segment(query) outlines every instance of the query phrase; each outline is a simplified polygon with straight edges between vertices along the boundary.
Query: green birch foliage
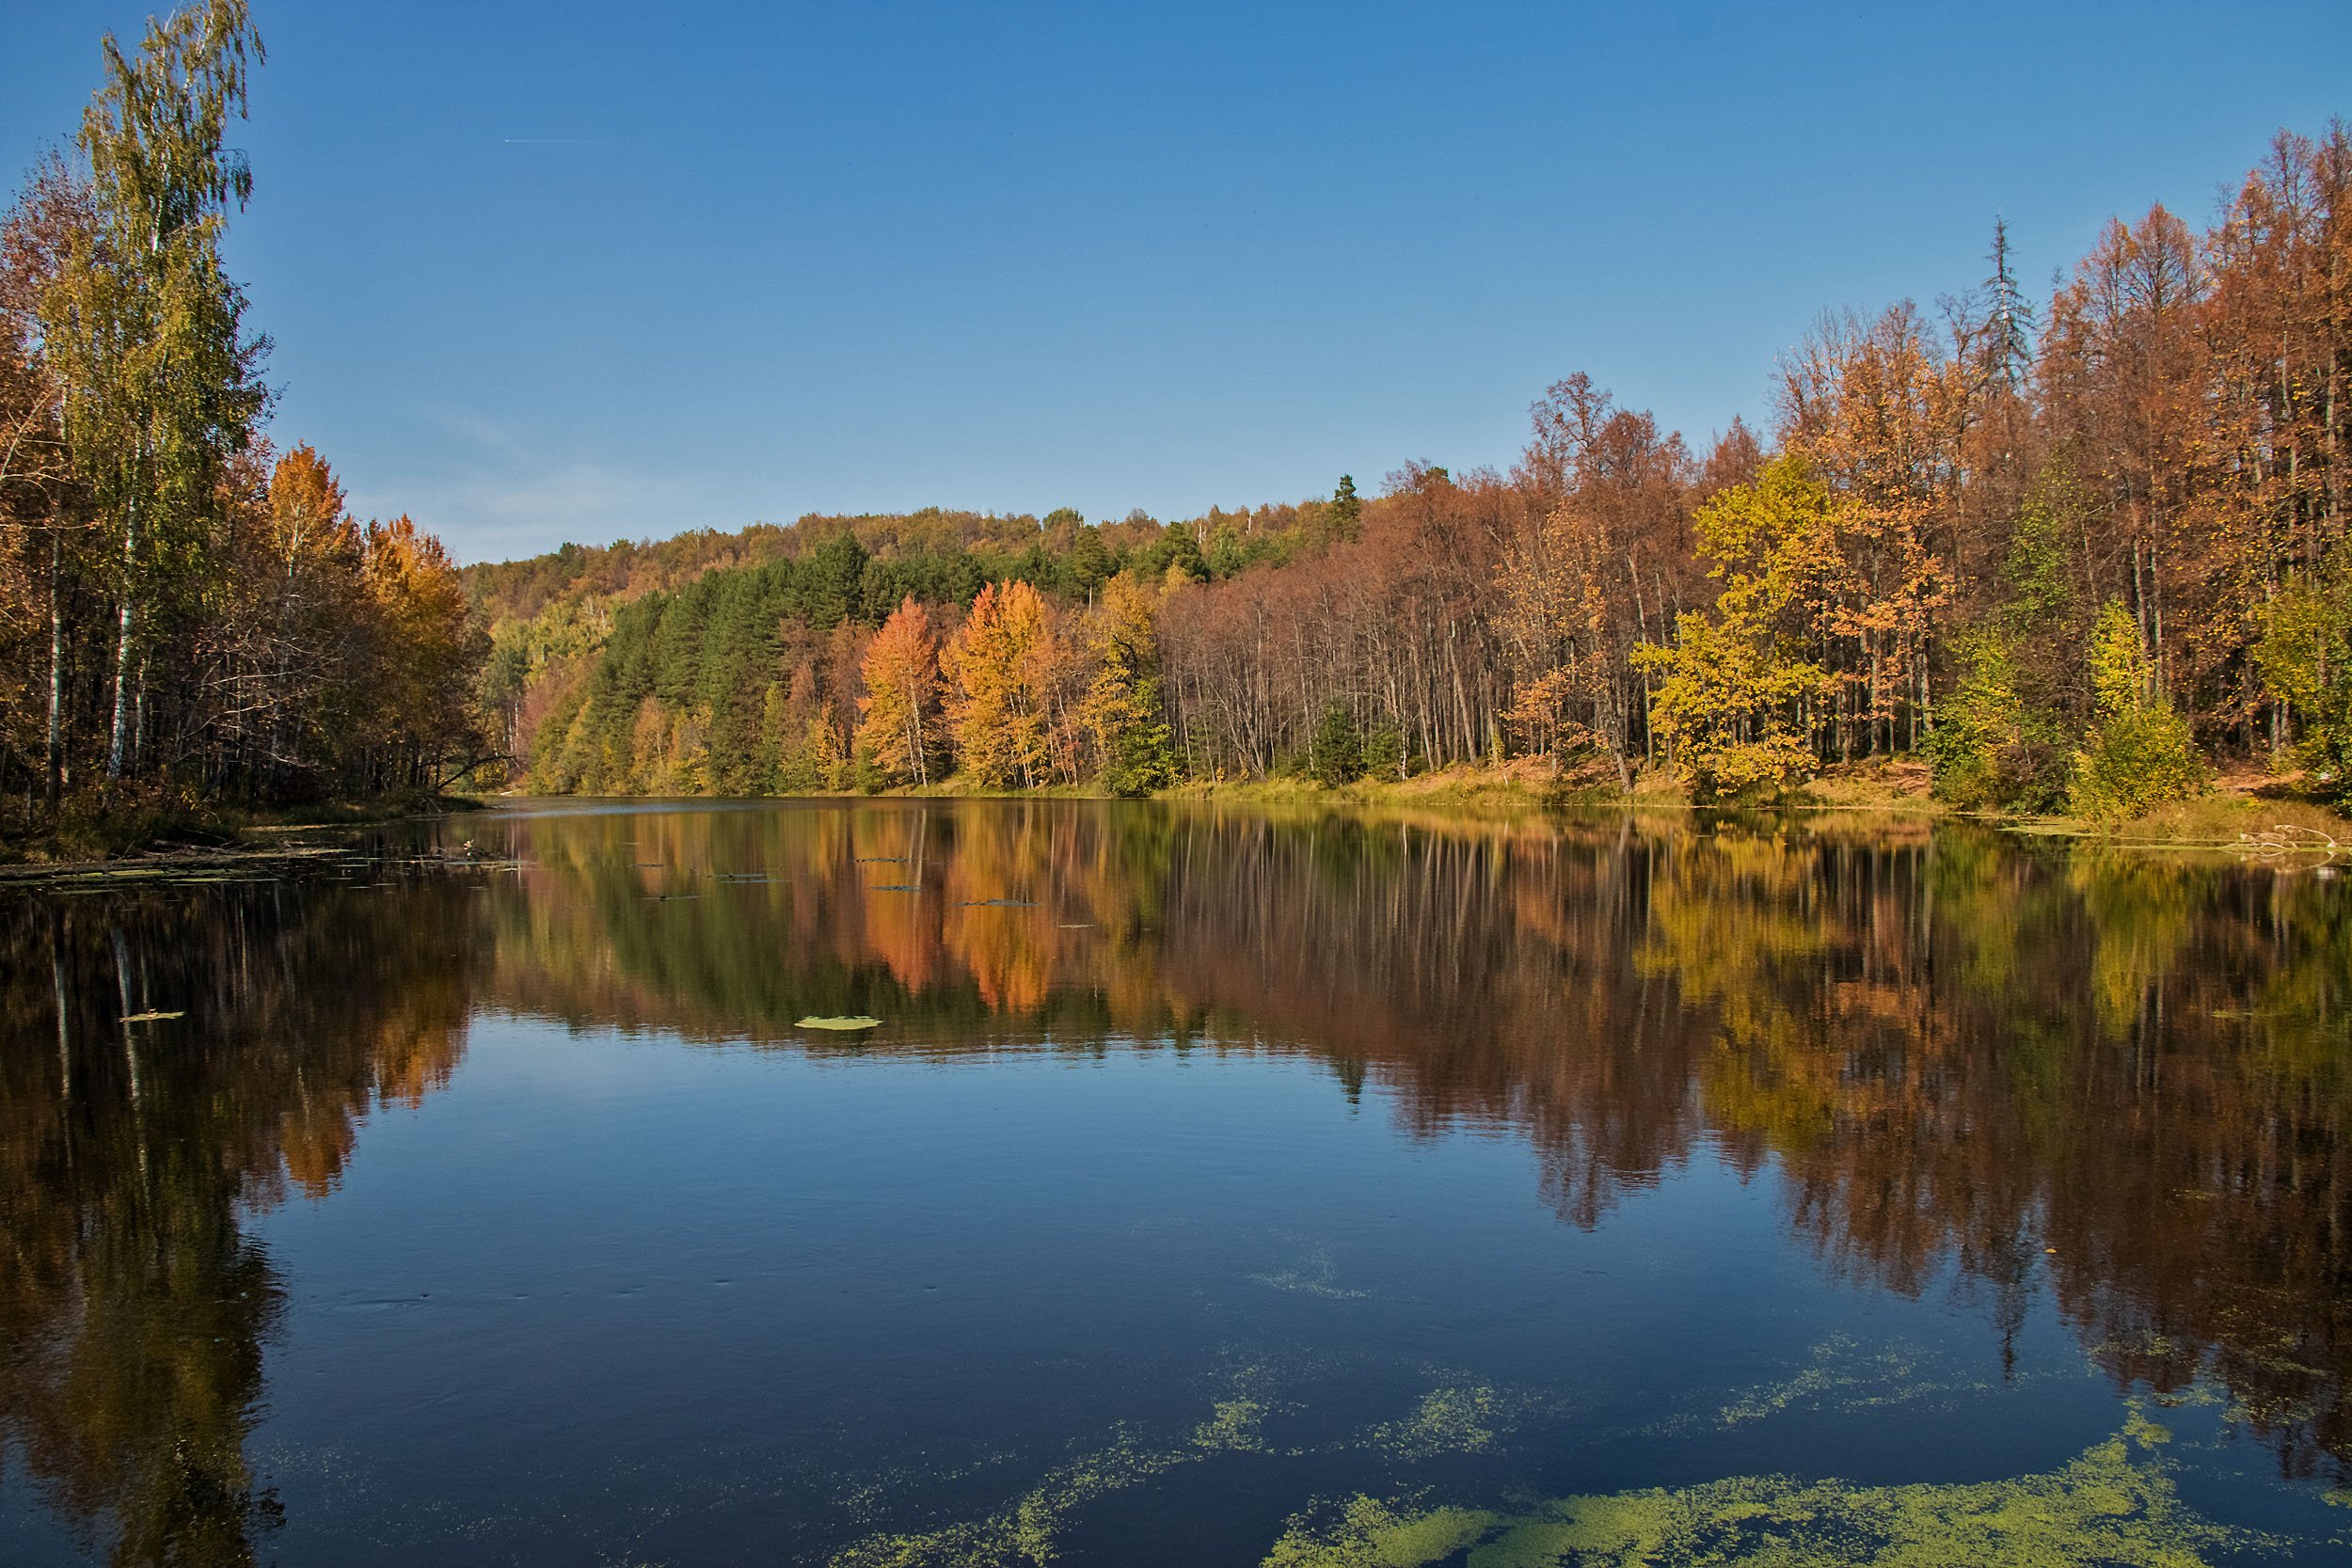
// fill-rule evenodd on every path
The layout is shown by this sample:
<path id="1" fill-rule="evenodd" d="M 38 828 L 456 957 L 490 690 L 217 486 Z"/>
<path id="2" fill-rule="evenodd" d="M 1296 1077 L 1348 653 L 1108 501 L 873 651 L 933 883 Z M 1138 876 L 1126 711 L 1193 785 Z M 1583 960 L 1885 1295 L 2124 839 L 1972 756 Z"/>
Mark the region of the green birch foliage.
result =
<path id="1" fill-rule="evenodd" d="M 2106 823 L 2127 820 L 2201 792 L 2206 775 L 2188 724 L 2157 691 L 2137 620 L 2121 601 L 2111 599 L 2103 609 L 2090 645 L 2090 670 L 2097 717 L 2074 760 L 2074 778 L 2070 802 L 2077 815 Z"/>
<path id="2" fill-rule="evenodd" d="M 1173 783 L 1177 771 L 1165 716 L 1153 603 L 1130 573 L 1105 579 L 1101 601 L 1089 626 L 1089 646 L 1097 667 L 1078 714 L 1099 754 L 1101 783 L 1120 796 L 1139 797 Z"/>
<path id="3" fill-rule="evenodd" d="M 2352 796 L 2352 573 L 2336 564 L 2333 569 L 2294 578 L 2267 608 L 2264 636 L 2255 650 L 2256 660 L 2270 695 L 2287 705 L 2300 730 L 2299 757 L 2322 789 L 2338 798 Z"/>
<path id="4" fill-rule="evenodd" d="M 2004 600 L 1986 622 L 1955 639 L 1958 682 L 1938 709 L 1936 728 L 1923 746 L 1933 768 L 1933 792 L 1940 800 L 1965 809 L 2047 811 L 2064 804 L 2071 780 L 2072 756 L 2087 717 L 2081 665 L 2073 652 L 2083 641 L 2067 550 L 2064 508 L 2072 499 L 2060 481 L 2045 480 L 2021 509 L 2003 566 Z"/>
<path id="5" fill-rule="evenodd" d="M 1964 809 L 2009 807 L 2016 792 L 2003 767 L 2003 754 L 2016 742 L 2024 728 L 2025 713 L 2017 696 L 2012 644 L 1999 628 L 1987 628 L 1960 639 L 1956 651 L 1961 673 L 1957 685 L 1939 710 L 1937 727 L 1925 745 L 1932 769 L 1932 792 L 1938 799 Z"/>
<path id="6" fill-rule="evenodd" d="M 252 177 L 242 155 L 223 146 L 230 118 L 245 113 L 248 67 L 263 57 L 244 0 L 210 0 L 150 24 L 135 58 L 110 34 L 104 41 L 106 81 L 86 114 L 78 143 L 88 159 L 97 221 L 75 238 L 58 277 L 42 299 L 42 328 L 61 385 L 71 452 L 109 533 L 119 617 L 117 682 L 145 630 L 144 613 L 200 586 L 214 534 L 216 487 L 226 457 L 244 447 L 266 400 L 257 373 L 267 342 L 243 334 L 244 293 L 226 274 L 219 248 L 228 211 L 249 198 Z M 113 768 L 121 763 L 119 721 Z"/>

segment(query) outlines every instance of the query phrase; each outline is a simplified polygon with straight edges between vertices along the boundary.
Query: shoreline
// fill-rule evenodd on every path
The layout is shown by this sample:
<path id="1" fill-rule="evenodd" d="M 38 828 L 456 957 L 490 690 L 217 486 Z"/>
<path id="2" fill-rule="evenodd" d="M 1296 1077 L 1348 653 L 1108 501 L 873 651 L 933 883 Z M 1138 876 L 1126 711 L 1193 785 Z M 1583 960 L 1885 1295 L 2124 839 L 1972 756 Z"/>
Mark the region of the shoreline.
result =
<path id="1" fill-rule="evenodd" d="M 2306 796 L 2281 792 L 2276 781 L 2224 780 L 2203 796 L 2111 828 L 2058 814 L 2003 814 L 1955 810 L 1911 784 L 1925 780 L 1925 768 L 1902 764 L 1824 774 L 1807 788 L 1769 802 L 1699 805 L 1673 788 L 1572 785 L 1527 765 L 1449 769 L 1392 782 L 1359 781 L 1336 787 L 1296 778 L 1192 781 L 1138 799 L 1166 805 L 1374 814 L 1405 812 L 1466 820 L 1515 819 L 1586 812 L 1722 813 L 1760 816 L 1879 816 L 1908 823 L 1968 822 L 2009 833 L 2125 850 L 2222 852 L 2276 863 L 2352 858 L 2352 816 Z M 582 797 L 519 794 L 329 802 L 273 811 L 221 810 L 161 816 L 151 832 L 137 835 L 138 810 L 84 821 L 81 842 L 96 847 L 113 830 L 129 832 L 135 840 L 115 852 L 54 853 L 60 841 L 0 847 L 19 858 L 0 862 L 0 889 L 77 881 L 135 881 L 246 866 L 291 865 L 349 854 L 348 844 L 293 843 L 278 835 L 347 832 L 364 827 L 497 810 L 502 804 Z M 751 799 L 954 800 L 1117 800 L 1122 797 L 1083 786 L 1057 785 L 1027 790 L 965 787 L 951 783 L 873 792 L 832 791 Z M 622 796 L 620 800 L 699 799 L 692 797 Z"/>
<path id="2" fill-rule="evenodd" d="M 104 878 L 128 880 L 245 865 L 287 864 L 347 854 L 348 845 L 296 843 L 279 835 L 349 832 L 370 826 L 466 814 L 487 809 L 488 803 L 479 797 L 395 795 L 373 800 L 314 802 L 296 808 L 252 809 L 225 807 L 168 809 L 135 804 L 117 812 L 74 816 L 40 835 L 0 844 L 0 888 Z"/>

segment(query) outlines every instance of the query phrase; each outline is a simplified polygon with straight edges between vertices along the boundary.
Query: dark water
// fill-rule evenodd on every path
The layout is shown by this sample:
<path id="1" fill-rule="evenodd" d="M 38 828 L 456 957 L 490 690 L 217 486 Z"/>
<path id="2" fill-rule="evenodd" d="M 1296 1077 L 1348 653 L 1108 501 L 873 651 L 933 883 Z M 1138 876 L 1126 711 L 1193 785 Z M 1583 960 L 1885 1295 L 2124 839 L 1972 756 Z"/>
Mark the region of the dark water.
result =
<path id="1" fill-rule="evenodd" d="M 1494 826 L 1074 804 L 881 802 L 504 813 L 386 835 L 388 857 L 279 880 L 194 879 L 0 900 L 0 1562 L 329 1564 L 1796 1562 L 2351 1561 L 2352 875 L 2101 856 L 1963 830 L 1658 816 Z M 865 1033 L 800 1027 L 804 1016 L 878 1017 Z M 471 840 L 474 866 L 402 863 Z"/>

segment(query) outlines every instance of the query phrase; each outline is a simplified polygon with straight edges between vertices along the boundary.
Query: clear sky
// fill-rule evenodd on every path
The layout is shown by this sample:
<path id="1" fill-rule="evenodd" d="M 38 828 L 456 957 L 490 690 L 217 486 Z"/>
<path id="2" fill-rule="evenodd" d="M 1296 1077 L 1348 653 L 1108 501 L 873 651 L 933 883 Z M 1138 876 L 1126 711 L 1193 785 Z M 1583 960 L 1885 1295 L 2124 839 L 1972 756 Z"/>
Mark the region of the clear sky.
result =
<path id="1" fill-rule="evenodd" d="M 408 511 L 467 560 L 825 513 L 953 507 L 1169 516 L 1326 492 L 1343 470 L 1369 487 L 1406 460 L 1506 465 L 1545 385 L 1577 369 L 1696 439 L 1766 409 L 1771 364 L 1826 307 L 1932 299 L 1977 283 L 1996 213 L 2037 286 L 2083 250 L 2106 217 L 2161 199 L 2200 224 L 2280 125 L 2310 133 L 2352 108 L 2352 5 L 1198 6 L 459 4 L 252 0 L 269 55 L 240 134 L 257 185 L 230 245 L 283 393 L 272 435 L 319 447 L 366 515 Z M 0 0 L 0 151 L 10 184 L 44 142 L 68 140 L 99 74 L 101 32 L 134 38 L 150 4 Z"/>

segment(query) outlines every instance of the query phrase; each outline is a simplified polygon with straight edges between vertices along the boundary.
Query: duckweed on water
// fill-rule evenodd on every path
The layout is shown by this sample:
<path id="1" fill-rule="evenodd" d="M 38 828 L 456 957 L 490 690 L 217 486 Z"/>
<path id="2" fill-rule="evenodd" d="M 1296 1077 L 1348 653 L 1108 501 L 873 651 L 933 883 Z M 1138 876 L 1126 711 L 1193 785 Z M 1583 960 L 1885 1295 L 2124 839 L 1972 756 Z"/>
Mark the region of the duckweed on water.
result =
<path id="1" fill-rule="evenodd" d="M 1651 1434 L 1667 1434 L 1697 1428 L 1727 1431 L 1800 1407 L 1847 1415 L 1867 1409 L 1938 1402 L 1986 1393 L 1990 1386 L 1981 1376 L 1955 1367 L 1937 1365 L 1933 1354 L 1898 1342 L 1867 1353 L 1851 1336 L 1839 1332 L 1813 1347 L 1807 1366 L 1783 1380 L 1748 1388 L 1711 1412 L 1701 1410 L 1663 1416 L 1645 1427 Z"/>
<path id="2" fill-rule="evenodd" d="M 1216 1402 L 1212 1418 L 1196 1427 L 1193 1439 L 1196 1448 L 1225 1451 L 1266 1451 L 1267 1448 L 1260 1429 L 1266 1409 L 1257 1400 L 1238 1398 Z"/>
<path id="3" fill-rule="evenodd" d="M 875 1535 L 833 1557 L 833 1568 L 1031 1568 L 1055 1561 L 1057 1540 L 1070 1514 L 1089 1501 L 1128 1488 L 1200 1456 L 1198 1452 L 1156 1451 L 1142 1447 L 1128 1433 L 1122 1433 L 1108 1447 L 1058 1466 L 1006 1507 L 979 1520 L 958 1522 L 926 1532 Z"/>
<path id="4" fill-rule="evenodd" d="M 928 1531 L 873 1535 L 832 1558 L 833 1568 L 1036 1568 L 1056 1560 L 1057 1543 L 1071 1514 L 1094 1499 L 1144 1483 L 1169 1471 L 1224 1453 L 1271 1453 L 1260 1429 L 1269 1406 L 1240 1389 L 1264 1382 L 1264 1369 L 1246 1366 L 1233 1374 L 1234 1394 L 1215 1403 L 1212 1416 L 1193 1428 L 1189 1442 L 1165 1449 L 1147 1447 L 1130 1431 L 1120 1431 L 1107 1446 L 1056 1467 L 1027 1491 L 983 1519 L 952 1523 Z"/>
<path id="5" fill-rule="evenodd" d="M 2219 1553 L 2279 1548 L 2274 1539 L 2209 1523 L 2185 1506 L 2156 1449 L 2169 1433 L 2136 1413 L 2124 1430 L 2056 1471 L 1983 1483 L 1869 1487 L 1774 1476 L 1739 1478 L 1693 1486 L 1553 1499 L 1513 1513 L 1422 1507 L 1360 1497 L 1296 1521 L 1264 1560 L 1266 1568 L 1421 1568 L 1463 1555 L 1464 1568 L 1689 1568 L 1735 1560 L 1759 1568 L 1807 1568 L 1811 1565 L 1888 1568 L 2041 1568 L 2055 1563 L 2111 1565 L 2115 1568 L 2201 1568 Z"/>
<path id="6" fill-rule="evenodd" d="M 1740 1477 L 1691 1486 L 1560 1497 L 1491 1510 L 1439 1504 L 1423 1493 L 1328 1501 L 1296 1516 L 1263 1560 L 1264 1568 L 1686 1568 L 1734 1562 L 1773 1568 L 2037 1568 L 2058 1563 L 2130 1568 L 2201 1568 L 2222 1558 L 2284 1551 L 2285 1540 L 2205 1520 L 2180 1499 L 2168 1452 L 2173 1433 L 2135 1402 L 2119 1433 L 2053 1471 L 1975 1483 L 1868 1486 L 1777 1475 Z M 834 1568 L 1040 1568 L 1057 1560 L 1073 1517 L 1098 1500 L 1220 1455 L 1264 1456 L 1371 1449 L 1400 1463 L 1496 1449 L 1528 1400 L 1483 1384 L 1440 1385 L 1425 1393 L 1410 1417 L 1373 1427 L 1326 1449 L 1290 1449 L 1268 1444 L 1262 1427 L 1282 1402 L 1264 1386 L 1264 1368 L 1246 1368 L 1186 1437 L 1154 1447 L 1124 1428 L 1104 1449 L 1071 1459 L 989 1516 L 914 1533 L 873 1536 L 834 1558 Z M 1724 1410 L 1724 1424 L 1741 1424 L 1868 1381 L 1867 1372 L 1912 1374 L 1904 1355 L 1857 1357 L 1847 1340 L 1821 1345 L 1809 1372 Z"/>
<path id="7" fill-rule="evenodd" d="M 1493 1387 L 1484 1385 L 1436 1387 L 1426 1394 L 1410 1418 L 1376 1427 L 1371 1434 L 1373 1446 L 1403 1461 L 1413 1462 L 1442 1454 L 1478 1452 L 1492 1446 L 1504 1414 L 1504 1402 Z"/>
<path id="8" fill-rule="evenodd" d="M 1329 1248 L 1319 1246 L 1309 1249 L 1295 1265 L 1281 1270 L 1248 1274 L 1246 1277 L 1252 1282 L 1279 1291 L 1334 1301 L 1365 1299 L 1366 1291 L 1341 1286 L 1337 1281 L 1337 1264 Z"/>

